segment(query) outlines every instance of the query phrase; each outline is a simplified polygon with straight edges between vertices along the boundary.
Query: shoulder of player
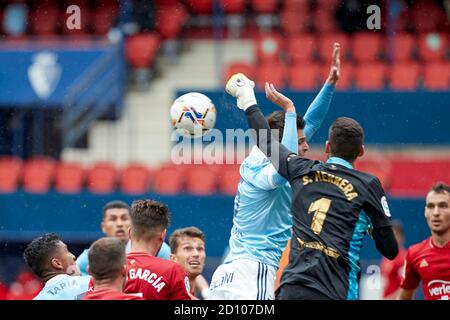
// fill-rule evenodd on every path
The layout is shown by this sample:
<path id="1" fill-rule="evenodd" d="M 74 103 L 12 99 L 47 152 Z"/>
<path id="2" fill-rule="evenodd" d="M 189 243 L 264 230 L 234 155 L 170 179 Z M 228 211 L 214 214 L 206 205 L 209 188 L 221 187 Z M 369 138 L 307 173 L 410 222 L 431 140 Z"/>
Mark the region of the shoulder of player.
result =
<path id="1" fill-rule="evenodd" d="M 148 265 L 149 263 L 153 269 L 158 269 L 159 272 L 170 273 L 171 273 L 175 270 L 179 270 L 181 269 L 184 273 L 184 269 L 177 263 L 171 260 L 167 260 L 156 256 L 147 255 L 143 254 L 142 257 L 145 259 L 144 264 L 140 261 L 136 264 L 138 267 L 142 267 L 142 264 Z M 140 256 L 139 252 L 137 255 L 130 254 L 126 257 L 129 261 L 136 258 Z"/>
<path id="2" fill-rule="evenodd" d="M 425 252 L 423 251 L 429 248 L 433 248 L 430 245 L 430 237 L 429 237 L 424 240 L 418 243 L 411 245 L 407 250 L 407 254 L 411 260 L 412 259 L 414 258 L 419 254 Z"/>

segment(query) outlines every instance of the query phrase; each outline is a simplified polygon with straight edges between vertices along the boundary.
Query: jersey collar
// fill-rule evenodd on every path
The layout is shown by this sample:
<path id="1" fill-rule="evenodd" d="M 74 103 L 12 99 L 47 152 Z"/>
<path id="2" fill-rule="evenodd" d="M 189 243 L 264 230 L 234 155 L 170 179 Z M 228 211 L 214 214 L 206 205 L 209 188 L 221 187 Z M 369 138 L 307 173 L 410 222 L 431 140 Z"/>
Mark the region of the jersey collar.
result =
<path id="1" fill-rule="evenodd" d="M 45 283 L 45 287 L 53 285 L 58 282 L 62 279 L 68 277 L 66 276 L 71 276 L 67 274 L 59 274 L 55 276 L 50 279 Z"/>
<path id="2" fill-rule="evenodd" d="M 353 169 L 353 167 L 351 163 L 341 158 L 337 157 L 330 157 L 327 161 L 327 163 L 337 164 L 345 167 L 351 169 Z"/>

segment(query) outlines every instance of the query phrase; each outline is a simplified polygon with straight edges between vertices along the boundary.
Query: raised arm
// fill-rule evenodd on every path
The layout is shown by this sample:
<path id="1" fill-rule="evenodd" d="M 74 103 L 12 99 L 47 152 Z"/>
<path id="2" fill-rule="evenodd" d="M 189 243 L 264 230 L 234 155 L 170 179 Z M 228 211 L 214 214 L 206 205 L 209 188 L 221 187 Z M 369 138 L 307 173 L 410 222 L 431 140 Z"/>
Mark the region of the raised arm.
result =
<path id="1" fill-rule="evenodd" d="M 316 97 L 308 108 L 304 116 L 305 124 L 304 132 L 307 140 L 309 142 L 324 120 L 329 109 L 334 92 L 335 87 L 340 76 L 340 43 L 333 43 L 332 61 L 329 75 L 324 85 Z"/>
<path id="2" fill-rule="evenodd" d="M 277 91 L 273 84 L 266 83 L 265 84 L 265 89 L 266 97 L 285 111 L 285 118 L 283 134 L 281 142 L 284 146 L 293 152 L 298 152 L 298 142 L 297 123 L 297 119 L 296 110 L 293 102 L 287 97 L 281 93 Z"/>
<path id="3" fill-rule="evenodd" d="M 273 84 L 265 83 L 265 89 L 266 97 L 275 104 L 285 111 L 285 116 L 283 133 L 281 143 L 284 146 L 289 150 L 296 153 L 298 152 L 298 143 L 297 120 L 297 116 L 295 107 L 293 102 L 287 97 L 281 93 L 277 91 Z M 272 169 L 268 172 L 271 174 L 267 177 L 270 181 L 271 186 L 274 187 L 280 186 L 286 183 L 286 179 L 280 175 L 277 171 Z"/>

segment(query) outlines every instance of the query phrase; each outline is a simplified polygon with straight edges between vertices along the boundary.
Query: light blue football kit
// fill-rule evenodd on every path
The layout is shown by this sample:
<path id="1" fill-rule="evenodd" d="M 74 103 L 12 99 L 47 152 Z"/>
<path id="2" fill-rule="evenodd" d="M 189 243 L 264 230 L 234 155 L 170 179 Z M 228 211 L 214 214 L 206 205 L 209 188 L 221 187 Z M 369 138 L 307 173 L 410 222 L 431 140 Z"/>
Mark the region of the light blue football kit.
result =
<path id="1" fill-rule="evenodd" d="M 292 220 L 290 211 L 291 203 L 291 188 L 289 184 L 277 171 L 261 150 L 255 146 L 240 167 L 241 180 L 238 186 L 238 191 L 235 197 L 233 223 L 229 243 L 229 251 L 222 264 L 218 268 L 213 275 L 210 287 L 211 291 L 210 299 L 250 299 L 265 300 L 274 298 L 274 286 L 275 276 L 283 250 L 291 236 Z M 329 108 L 334 91 L 335 86 L 330 84 L 326 83 L 308 109 L 304 117 L 305 123 L 304 133 L 308 142 L 320 126 L 324 119 Z M 293 152 L 297 153 L 298 140 L 295 113 L 286 113 L 282 144 Z"/>
<path id="2" fill-rule="evenodd" d="M 72 276 L 65 274 L 55 276 L 46 282 L 44 287 L 39 293 L 33 300 L 81 300 L 85 294 L 88 290 L 88 286 L 91 278 L 90 276 Z"/>

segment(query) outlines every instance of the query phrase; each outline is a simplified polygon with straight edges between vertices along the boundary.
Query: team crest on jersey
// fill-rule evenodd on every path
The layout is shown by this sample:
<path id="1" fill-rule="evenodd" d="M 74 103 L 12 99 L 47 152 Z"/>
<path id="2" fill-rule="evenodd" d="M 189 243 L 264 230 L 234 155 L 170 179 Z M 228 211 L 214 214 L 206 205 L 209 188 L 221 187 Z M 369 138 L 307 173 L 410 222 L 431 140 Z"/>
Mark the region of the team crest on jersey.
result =
<path id="1" fill-rule="evenodd" d="M 186 276 L 184 280 L 185 286 L 188 293 L 190 293 L 191 289 L 190 287 L 190 283 L 188 277 Z"/>
<path id="2" fill-rule="evenodd" d="M 420 264 L 419 267 L 425 267 L 429 266 L 429 265 L 425 259 L 423 259 Z"/>
<path id="3" fill-rule="evenodd" d="M 387 217 L 391 217 L 390 209 L 389 208 L 386 197 L 384 195 L 381 199 L 382 209 L 383 207 L 384 212 Z"/>

